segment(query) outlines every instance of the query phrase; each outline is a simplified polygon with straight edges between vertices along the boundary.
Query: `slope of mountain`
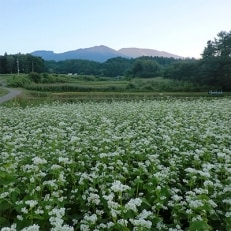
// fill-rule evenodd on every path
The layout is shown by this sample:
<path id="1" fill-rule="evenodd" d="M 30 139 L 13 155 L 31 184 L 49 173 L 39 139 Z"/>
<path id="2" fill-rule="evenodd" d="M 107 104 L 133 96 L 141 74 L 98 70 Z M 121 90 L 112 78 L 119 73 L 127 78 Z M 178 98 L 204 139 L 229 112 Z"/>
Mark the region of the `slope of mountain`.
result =
<path id="1" fill-rule="evenodd" d="M 135 58 L 143 56 L 149 56 L 156 57 L 154 56 L 165 57 L 181 58 L 183 57 L 173 54 L 163 51 L 160 51 L 152 49 L 135 48 L 123 48 L 117 51 L 125 55 L 130 57 Z"/>
<path id="2" fill-rule="evenodd" d="M 36 56 L 42 57 L 44 60 L 57 60 L 57 55 L 59 55 L 53 52 L 54 51 L 39 50 L 37 51 L 35 51 L 31 53 L 31 55 Z"/>
<path id="3" fill-rule="evenodd" d="M 132 58 L 136 58 L 142 56 L 159 56 L 168 57 L 181 58 L 180 56 L 172 54 L 167 52 L 154 50 L 150 49 L 132 48 L 123 48 L 117 51 L 113 49 L 103 45 L 99 45 L 101 46 L 95 46 L 93 47 L 74 50 L 61 53 L 54 53 L 53 51 L 49 51 L 41 50 L 32 52 L 31 54 L 35 56 L 39 56 L 46 60 L 51 60 L 60 61 L 70 59 L 82 59 L 100 62 L 104 62 L 109 59 L 112 58 L 119 57 Z"/>
<path id="4" fill-rule="evenodd" d="M 32 55 L 39 56 L 46 60 L 53 60 L 58 61 L 70 59 L 82 59 L 100 62 L 104 62 L 109 59 L 111 58 L 118 57 L 124 57 L 129 58 L 129 57 L 117 51 L 106 46 L 100 45 L 102 46 L 96 46 L 88 48 L 73 50 L 74 51 L 69 51 L 62 53 L 55 53 L 51 51 L 42 51 L 44 50 L 39 51 L 35 51 L 31 53 Z"/>

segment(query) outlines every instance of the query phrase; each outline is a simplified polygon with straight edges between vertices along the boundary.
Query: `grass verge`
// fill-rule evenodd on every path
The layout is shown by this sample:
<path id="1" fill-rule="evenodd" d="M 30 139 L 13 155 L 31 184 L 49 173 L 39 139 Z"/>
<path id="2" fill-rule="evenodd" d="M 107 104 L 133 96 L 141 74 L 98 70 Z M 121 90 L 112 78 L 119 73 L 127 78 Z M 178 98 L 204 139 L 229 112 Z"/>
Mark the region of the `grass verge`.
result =
<path id="1" fill-rule="evenodd" d="M 6 95 L 8 92 L 8 90 L 1 88 L 0 89 L 0 97 Z"/>

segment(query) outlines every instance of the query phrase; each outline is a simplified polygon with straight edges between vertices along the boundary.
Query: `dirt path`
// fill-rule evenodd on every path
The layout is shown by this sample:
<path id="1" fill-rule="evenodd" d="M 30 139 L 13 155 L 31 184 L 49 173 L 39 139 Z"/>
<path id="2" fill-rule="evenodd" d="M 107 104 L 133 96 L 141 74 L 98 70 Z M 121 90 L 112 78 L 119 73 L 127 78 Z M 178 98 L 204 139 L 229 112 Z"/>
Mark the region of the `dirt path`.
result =
<path id="1" fill-rule="evenodd" d="M 2 87 L 2 88 L 7 90 L 8 92 L 9 93 L 5 95 L 0 97 L 0 104 L 1 104 L 12 99 L 13 98 L 21 94 L 21 91 L 17 90 L 4 87 Z"/>

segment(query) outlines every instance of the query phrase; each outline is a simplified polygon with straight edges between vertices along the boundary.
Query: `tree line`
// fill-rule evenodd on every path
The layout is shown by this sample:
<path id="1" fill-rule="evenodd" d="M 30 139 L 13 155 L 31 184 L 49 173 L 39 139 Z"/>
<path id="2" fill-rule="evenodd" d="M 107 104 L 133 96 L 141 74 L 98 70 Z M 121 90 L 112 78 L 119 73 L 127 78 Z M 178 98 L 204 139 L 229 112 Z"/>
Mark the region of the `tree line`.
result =
<path id="1" fill-rule="evenodd" d="M 120 76 L 135 77 L 144 77 L 144 78 L 160 76 L 164 69 L 170 65 L 174 63 L 180 61 L 173 58 L 157 57 L 140 57 L 135 59 L 131 59 L 119 57 L 115 57 L 117 58 L 112 58 L 103 63 L 95 62 L 96 61 L 83 60 L 75 59 L 77 60 L 53 61 L 46 61 L 45 63 L 46 71 L 50 73 L 55 73 L 64 74 L 68 73 L 84 75 L 92 75 L 104 77 L 116 77 Z"/>
<path id="2" fill-rule="evenodd" d="M 224 91 L 231 91 L 231 31 L 229 32 L 222 31 L 217 34 L 217 37 L 213 40 L 209 40 L 202 54 L 202 58 L 198 60 L 182 60 L 181 62 L 175 63 L 165 70 L 164 77 L 173 79 L 191 81 L 189 82 L 197 83 L 210 86 L 214 88 L 219 88 Z"/>
<path id="3" fill-rule="evenodd" d="M 68 73 L 84 75 L 90 75 L 106 77 L 114 77 L 125 76 L 129 78 L 139 77 L 142 78 L 151 78 L 159 76 L 170 79 L 181 80 L 203 85 L 208 85 L 212 88 L 218 88 L 224 91 L 231 91 L 231 32 L 220 31 L 215 39 L 208 41 L 206 46 L 203 51 L 201 59 L 178 59 L 162 57 L 142 57 L 131 59 L 119 57 L 110 59 L 103 63 L 86 60 L 80 60 L 50 61 L 46 61 L 39 57 L 35 57 L 29 54 L 24 55 L 20 54 L 14 55 L 8 55 L 0 56 L 0 74 L 11 73 L 17 73 L 17 71 L 25 73 L 36 72 L 40 73 L 44 72 L 49 73 L 66 74 Z"/>
<path id="4" fill-rule="evenodd" d="M 0 56 L 0 74 L 6 74 L 21 73 L 25 73 L 36 72 L 40 73 L 45 71 L 45 61 L 40 57 L 36 57 L 29 54 L 20 54 L 9 55 L 6 53 L 2 56 Z"/>
<path id="5" fill-rule="evenodd" d="M 77 59 L 61 61 L 46 61 L 39 57 L 33 56 L 29 54 L 24 55 L 24 54 L 9 55 L 5 52 L 4 56 L 0 56 L 0 74 L 25 73 L 35 72 L 40 73 L 44 72 L 49 73 L 66 74 L 68 73 L 84 75 L 91 75 L 105 77 L 116 77 L 120 76 L 135 77 L 143 77 L 145 78 L 158 76 L 162 75 L 163 70 L 167 67 L 174 63 L 180 61 L 173 58 L 157 57 L 142 57 L 134 59 L 122 58 L 123 57 L 112 58 L 103 63 L 93 61 Z"/>

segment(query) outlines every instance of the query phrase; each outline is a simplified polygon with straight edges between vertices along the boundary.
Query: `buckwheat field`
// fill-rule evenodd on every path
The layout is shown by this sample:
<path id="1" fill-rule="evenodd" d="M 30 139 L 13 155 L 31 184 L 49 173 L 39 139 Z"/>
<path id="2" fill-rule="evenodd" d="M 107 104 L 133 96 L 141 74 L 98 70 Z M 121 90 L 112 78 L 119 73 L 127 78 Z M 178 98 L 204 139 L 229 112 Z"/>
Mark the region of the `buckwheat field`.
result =
<path id="1" fill-rule="evenodd" d="M 21 230 L 26 231 L 48 230 L 59 231 L 92 231 L 110 230 L 127 231 L 131 230 L 138 231 L 152 230 L 171 231 L 207 231 L 211 230 L 218 231 L 231 230 L 231 100 L 226 97 L 216 99 L 197 99 L 193 100 L 177 99 L 131 102 L 60 104 L 45 105 L 23 108 L 14 108 L 0 107 L 0 231 L 7 231 Z"/>

